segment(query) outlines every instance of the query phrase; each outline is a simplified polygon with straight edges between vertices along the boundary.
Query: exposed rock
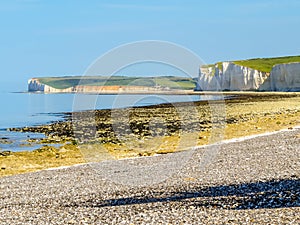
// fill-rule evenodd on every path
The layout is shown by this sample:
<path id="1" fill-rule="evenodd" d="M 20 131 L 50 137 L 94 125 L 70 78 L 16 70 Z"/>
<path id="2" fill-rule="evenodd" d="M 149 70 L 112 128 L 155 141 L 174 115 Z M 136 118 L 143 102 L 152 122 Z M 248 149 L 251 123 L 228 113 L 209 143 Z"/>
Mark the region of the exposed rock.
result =
<path id="1" fill-rule="evenodd" d="M 42 147 L 35 150 L 32 152 L 41 152 L 39 153 L 43 152 L 56 153 L 58 152 L 58 149 L 54 148 L 56 147 L 50 146 L 45 145 L 43 146 Z"/>
<path id="2" fill-rule="evenodd" d="M 55 88 L 48 85 L 40 82 L 41 81 L 37 78 L 33 78 L 29 80 L 28 81 L 28 91 L 31 92 L 35 92 L 56 93 L 74 93 L 72 92 L 79 93 L 98 93 L 103 92 L 107 93 L 138 92 L 147 92 L 166 91 L 170 91 L 168 90 L 170 89 L 161 87 L 143 86 L 124 86 L 120 85 L 108 86 L 103 86 L 81 85 L 77 85 L 72 87 L 61 89 Z"/>
<path id="3" fill-rule="evenodd" d="M 45 88 L 45 85 L 39 82 L 39 80 L 35 78 L 31 78 L 33 79 L 28 80 L 28 90 L 29 92 L 34 91 L 39 91 L 43 92 Z"/>
<path id="4" fill-rule="evenodd" d="M 300 63 L 290 63 L 288 64 L 279 64 L 274 66 L 271 73 L 270 85 L 272 90 L 277 91 L 300 91 Z"/>
<path id="5" fill-rule="evenodd" d="M 1 151 L 0 154 L 0 156 L 7 156 L 11 155 L 12 152 L 10 151 Z"/>
<path id="6" fill-rule="evenodd" d="M 0 139 L 0 144 L 11 144 L 12 142 L 12 141 L 5 137 L 1 138 Z"/>
<path id="7" fill-rule="evenodd" d="M 66 92 L 74 92 L 73 87 L 69 88 L 62 89 L 58 89 L 42 83 L 37 78 L 33 78 L 28 80 L 28 91 L 31 92 L 49 92 L 53 93 Z"/>
<path id="8" fill-rule="evenodd" d="M 213 68 L 200 68 L 199 75 L 199 85 L 201 89 L 206 91 L 225 90 L 243 91 L 248 90 L 259 90 L 270 75 L 267 73 L 256 70 L 243 66 L 238 65 L 231 62 L 223 62 L 221 70 L 217 65 Z M 269 89 L 269 84 L 263 89 Z"/>

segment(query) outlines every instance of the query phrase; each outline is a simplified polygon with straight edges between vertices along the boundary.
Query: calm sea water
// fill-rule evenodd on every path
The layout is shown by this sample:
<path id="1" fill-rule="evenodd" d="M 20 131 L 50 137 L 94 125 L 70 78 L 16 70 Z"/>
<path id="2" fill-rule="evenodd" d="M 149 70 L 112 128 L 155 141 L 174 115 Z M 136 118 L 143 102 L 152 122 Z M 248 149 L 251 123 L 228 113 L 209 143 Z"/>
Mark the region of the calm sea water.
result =
<path id="1" fill-rule="evenodd" d="M 96 109 L 100 109 L 119 108 L 135 106 L 144 106 L 165 103 L 206 100 L 221 98 L 216 96 L 204 96 L 170 95 L 96 95 L 74 94 L 58 94 L 16 93 L 2 92 L 0 95 L 1 102 L 0 119 L 0 143 L 0 150 L 11 150 L 15 151 L 27 149 L 24 145 L 23 147 L 24 141 L 27 137 L 36 138 L 40 138 L 44 136 L 40 134 L 9 132 L 5 129 L 12 127 L 19 127 L 30 126 L 48 123 L 59 120 L 63 120 L 63 113 L 83 110 Z M 8 140 L 9 143 L 4 143 L 3 139 Z"/>

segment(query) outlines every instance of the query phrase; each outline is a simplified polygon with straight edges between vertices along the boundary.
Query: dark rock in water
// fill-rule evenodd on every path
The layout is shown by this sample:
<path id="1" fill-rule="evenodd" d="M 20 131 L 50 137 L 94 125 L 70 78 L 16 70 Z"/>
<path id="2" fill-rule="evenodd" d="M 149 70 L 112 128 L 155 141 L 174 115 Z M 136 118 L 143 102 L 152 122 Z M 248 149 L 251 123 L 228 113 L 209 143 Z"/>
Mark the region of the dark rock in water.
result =
<path id="1" fill-rule="evenodd" d="M 52 142 L 54 137 L 59 137 L 54 141 L 58 142 L 67 139 L 74 139 L 80 142 L 88 142 L 97 140 L 102 143 L 120 143 L 125 140 L 129 135 L 134 134 L 138 139 L 146 137 L 173 135 L 182 132 L 191 132 L 203 130 L 204 127 L 210 126 L 209 115 L 208 117 L 205 108 L 198 111 L 204 114 L 201 117 L 205 124 L 200 124 L 197 116 L 190 115 L 190 106 L 180 105 L 176 106 L 181 108 L 181 113 L 178 113 L 177 108 L 172 105 L 166 105 L 161 106 L 143 107 L 113 110 L 98 110 L 92 111 L 74 112 L 72 118 L 63 122 L 56 122 L 51 124 L 33 127 L 14 128 L 10 129 L 11 131 L 44 133 L 48 138 Z M 48 143 L 44 139 L 43 143 Z"/>
<path id="2" fill-rule="evenodd" d="M 0 138 L 0 144 L 10 144 L 13 142 L 7 138 Z"/>
<path id="3" fill-rule="evenodd" d="M 74 140 L 78 143 L 96 141 L 102 143 L 114 143 L 116 144 L 126 142 L 127 138 L 131 135 L 138 139 L 148 138 L 160 136 L 164 136 L 177 135 L 183 132 L 198 132 L 204 130 L 210 129 L 212 125 L 211 113 L 207 102 L 202 102 L 197 105 L 184 103 L 180 104 L 168 104 L 144 107 L 128 108 L 127 109 L 101 110 L 74 112 L 72 116 L 67 121 L 59 122 L 55 122 L 51 124 L 33 127 L 13 128 L 9 130 L 21 132 L 31 132 L 42 133 L 46 135 L 48 140 L 41 141 L 44 143 L 62 142 L 66 140 L 70 141 Z"/>

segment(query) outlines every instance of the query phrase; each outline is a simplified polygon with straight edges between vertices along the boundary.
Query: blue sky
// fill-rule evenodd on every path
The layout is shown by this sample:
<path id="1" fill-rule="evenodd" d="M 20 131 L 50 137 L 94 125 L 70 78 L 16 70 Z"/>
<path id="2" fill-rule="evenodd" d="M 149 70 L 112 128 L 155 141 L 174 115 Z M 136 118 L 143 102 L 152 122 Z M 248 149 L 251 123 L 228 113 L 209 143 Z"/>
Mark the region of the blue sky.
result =
<path id="1" fill-rule="evenodd" d="M 197 54 L 207 63 L 220 61 L 258 57 L 293 55 L 300 55 L 300 13 L 300 1 L 296 0 L 283 1 L 275 0 L 236 0 L 220 1 L 212 0 L 208 1 L 194 0 L 153 0 L 149 1 L 135 0 L 121 1 L 105 0 L 0 0 L 0 26 L 1 32 L 0 39 L 1 81 L 0 90 L 26 90 L 26 81 L 31 77 L 83 74 L 87 67 L 98 57 L 113 48 L 129 42 L 145 40 L 160 40 L 172 42 L 184 46 Z"/>

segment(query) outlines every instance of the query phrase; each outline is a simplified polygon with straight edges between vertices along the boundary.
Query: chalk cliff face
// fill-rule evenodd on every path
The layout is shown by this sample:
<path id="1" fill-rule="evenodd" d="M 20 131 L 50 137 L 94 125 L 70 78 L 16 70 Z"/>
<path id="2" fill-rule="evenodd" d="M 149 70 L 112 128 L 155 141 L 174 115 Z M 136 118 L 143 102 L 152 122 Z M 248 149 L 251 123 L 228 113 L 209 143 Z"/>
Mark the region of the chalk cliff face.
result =
<path id="1" fill-rule="evenodd" d="M 62 89 L 58 89 L 42 83 L 36 78 L 33 78 L 28 81 L 28 91 L 30 92 L 34 92 L 55 93 L 67 93 L 71 92 L 86 93 L 100 93 L 98 92 L 109 93 L 130 92 L 144 92 L 167 91 L 169 90 L 164 89 L 159 89 L 155 87 L 139 86 L 93 86 L 89 85 L 89 86 L 80 85 L 68 88 Z"/>
<path id="2" fill-rule="evenodd" d="M 271 73 L 270 85 L 272 90 L 279 91 L 300 91 L 300 63 L 290 63 L 288 64 L 279 64 L 274 66 Z"/>
<path id="3" fill-rule="evenodd" d="M 246 67 L 235 64 L 231 62 L 223 62 L 220 69 L 217 65 L 213 68 L 212 67 L 206 68 L 200 68 L 199 75 L 198 86 L 198 90 L 211 91 L 219 91 L 223 90 L 242 91 L 256 90 L 263 91 L 300 91 L 300 63 L 279 64 L 274 66 L 271 73 L 267 73 L 256 70 Z"/>
<path id="4" fill-rule="evenodd" d="M 138 92 L 155 91 L 160 90 L 154 87 L 140 86 L 117 86 L 119 85 L 111 86 L 84 86 L 78 85 L 80 86 L 76 86 L 73 88 L 73 92 L 93 93 L 103 92 L 107 93 L 126 92 Z"/>
<path id="5" fill-rule="evenodd" d="M 202 90 L 212 91 L 219 90 L 232 90 L 236 91 L 255 90 L 259 90 L 261 86 L 267 79 L 270 74 L 262 72 L 246 67 L 237 65 L 231 62 L 223 62 L 220 70 L 217 65 L 214 69 L 208 68 L 200 68 L 199 81 L 199 85 Z"/>
<path id="6" fill-rule="evenodd" d="M 38 79 L 34 78 L 33 78 L 29 80 L 28 81 L 28 91 L 30 92 L 35 91 L 39 91 L 43 92 L 44 90 L 45 85 L 40 83 Z"/>
<path id="7" fill-rule="evenodd" d="M 52 93 L 69 92 L 73 92 L 73 88 L 59 89 L 54 88 L 48 85 L 41 83 L 37 78 L 33 78 L 29 80 L 28 81 L 28 91 L 31 92 L 41 92 Z"/>

